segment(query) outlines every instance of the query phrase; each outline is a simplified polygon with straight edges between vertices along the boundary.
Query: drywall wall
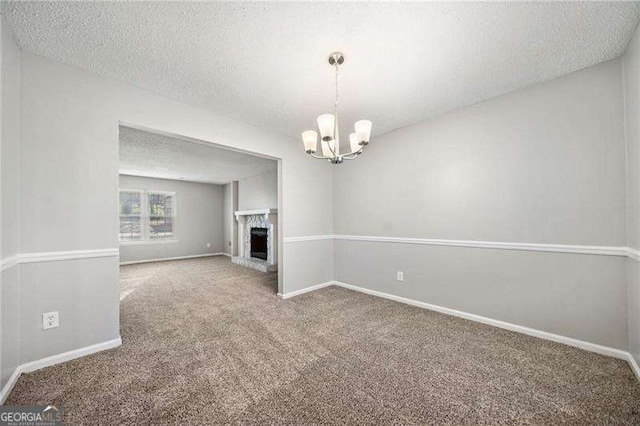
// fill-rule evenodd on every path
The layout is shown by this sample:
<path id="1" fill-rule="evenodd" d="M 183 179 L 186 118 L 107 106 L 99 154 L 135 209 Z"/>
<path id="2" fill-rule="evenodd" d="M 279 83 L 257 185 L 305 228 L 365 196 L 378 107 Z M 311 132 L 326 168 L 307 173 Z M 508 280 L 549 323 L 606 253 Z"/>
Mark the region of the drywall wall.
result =
<path id="1" fill-rule="evenodd" d="M 238 189 L 239 195 L 239 210 L 251 210 L 273 208 L 277 208 L 277 172 L 275 171 L 260 174 L 243 179 L 239 181 Z"/>
<path id="2" fill-rule="evenodd" d="M 338 281 L 370 289 L 436 305 L 624 350 L 627 346 L 626 311 L 625 258 L 619 257 L 469 248 L 354 241 L 336 241 L 335 273 Z M 396 282 L 396 271 L 404 271 L 404 282 Z M 365 269 L 353 265 L 366 265 Z"/>
<path id="3" fill-rule="evenodd" d="M 557 79 L 471 106 L 375 138 L 360 159 L 334 171 L 334 233 L 348 235 L 623 247 L 626 241 L 625 184 L 625 158 L 621 59 L 616 59 Z M 339 240 L 334 245 L 336 280 L 517 324 L 626 350 L 627 346 L 627 311 L 624 260 L 618 257 L 560 253 L 556 254 L 457 247 L 441 247 Z M 397 270 L 405 271 L 405 282 L 396 281 Z M 598 312 L 598 324 L 593 323 L 593 312 Z"/>
<path id="4" fill-rule="evenodd" d="M 0 17 L 0 78 L 1 82 L 0 103 L 0 162 L 0 258 L 3 262 L 17 254 L 19 250 L 19 186 L 18 181 L 19 159 L 19 99 L 20 77 L 20 52 L 6 23 Z M 18 330 L 18 301 L 20 266 L 16 265 L 5 268 L 3 264 L 0 281 L 0 389 L 4 386 L 18 364 L 19 335 Z"/>
<path id="5" fill-rule="evenodd" d="M 627 175 L 627 244 L 631 249 L 640 250 L 640 30 L 636 30 L 635 35 L 627 49 L 623 61 L 625 113 L 625 122 L 627 157 L 626 171 Z M 628 259 L 629 337 L 629 350 L 640 365 L 640 259 Z"/>
<path id="6" fill-rule="evenodd" d="M 21 264 L 20 305 L 20 364 L 42 359 L 48 356 L 109 341 L 119 336 L 119 286 L 112 285 L 119 280 L 118 262 L 117 257 L 96 258 Z M 59 327 L 47 330 L 42 329 L 41 313 L 59 311 Z"/>
<path id="7" fill-rule="evenodd" d="M 118 145 L 118 125 L 122 124 L 198 140 L 281 159 L 278 172 L 282 186 L 279 229 L 283 238 L 332 233 L 330 169 L 327 164 L 309 159 L 297 141 L 138 89 L 23 51 L 21 67 L 20 175 L 21 253 L 78 251 L 84 253 L 100 249 L 118 249 L 117 237 Z M 21 288 L 47 287 L 47 292 L 32 291 L 20 293 L 20 306 L 44 306 L 43 300 L 58 289 L 70 298 L 47 309 L 60 308 L 61 326 L 56 331 L 56 345 L 48 345 L 48 335 L 33 325 L 41 319 L 35 311 L 26 311 L 21 317 L 31 332 L 21 346 L 21 362 L 75 349 L 89 341 L 91 336 L 105 340 L 117 339 L 119 332 L 117 310 L 118 274 L 117 257 L 99 260 L 78 258 L 72 261 L 49 261 L 27 269 L 21 280 Z M 312 261 L 331 266 L 331 241 L 323 241 L 320 248 L 316 242 L 290 244 L 284 241 L 280 259 L 279 292 L 287 292 L 329 281 L 333 278 L 332 267 L 309 271 L 298 265 Z M 78 327 L 84 323 L 93 324 L 88 328 Z M 315 191 L 305 191 L 312 185 Z"/>
<path id="8" fill-rule="evenodd" d="M 119 179 L 121 189 L 154 190 L 176 192 L 176 208 L 177 216 L 174 239 L 170 241 L 133 243 L 120 243 L 120 263 L 219 253 L 223 252 L 223 186 L 219 185 L 121 175 Z"/>
<path id="9" fill-rule="evenodd" d="M 238 181 L 233 181 L 223 186 L 223 239 L 224 253 L 225 253 L 231 256 L 236 256 L 238 251 L 237 244 L 237 222 L 235 219 L 234 212 L 238 210 Z"/>

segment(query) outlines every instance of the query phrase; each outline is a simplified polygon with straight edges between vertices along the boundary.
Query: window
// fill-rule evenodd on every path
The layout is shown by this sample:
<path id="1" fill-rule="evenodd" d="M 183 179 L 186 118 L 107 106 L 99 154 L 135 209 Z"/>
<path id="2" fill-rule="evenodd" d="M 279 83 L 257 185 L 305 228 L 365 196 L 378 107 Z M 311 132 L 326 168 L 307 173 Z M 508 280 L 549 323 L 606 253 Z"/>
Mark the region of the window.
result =
<path id="1" fill-rule="evenodd" d="M 120 214 L 119 237 L 119 241 L 134 241 L 142 239 L 142 203 L 142 193 L 139 191 L 120 191 L 119 214 Z"/>
<path id="2" fill-rule="evenodd" d="M 148 242 L 168 240 L 175 240 L 175 220 L 176 216 L 175 201 L 175 193 L 170 192 L 146 190 L 128 190 L 122 189 L 119 193 L 119 238 L 120 242 Z"/>
<path id="3" fill-rule="evenodd" d="M 160 238 L 173 237 L 173 203 L 174 195 L 166 193 L 148 193 L 149 207 L 149 238 L 153 239 Z"/>

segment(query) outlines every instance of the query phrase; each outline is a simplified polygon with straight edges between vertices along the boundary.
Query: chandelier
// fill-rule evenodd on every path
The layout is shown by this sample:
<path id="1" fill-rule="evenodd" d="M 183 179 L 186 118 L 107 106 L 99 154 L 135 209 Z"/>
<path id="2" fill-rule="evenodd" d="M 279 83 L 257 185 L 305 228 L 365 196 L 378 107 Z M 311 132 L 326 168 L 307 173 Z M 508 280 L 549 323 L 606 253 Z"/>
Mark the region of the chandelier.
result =
<path id="1" fill-rule="evenodd" d="M 363 152 L 364 147 L 369 143 L 372 123 L 368 120 L 359 120 L 354 125 L 354 131 L 349 136 L 350 153 L 340 153 L 340 142 L 338 112 L 338 82 L 339 66 L 344 63 L 344 55 L 339 52 L 334 52 L 329 56 L 328 61 L 335 69 L 335 95 L 334 114 L 324 114 L 319 116 L 317 120 L 319 131 L 320 131 L 322 155 L 316 155 L 317 149 L 318 133 L 313 130 L 307 130 L 302 133 L 302 139 L 306 153 L 317 159 L 327 160 L 333 164 L 342 164 L 344 160 L 350 160 L 354 159 Z"/>

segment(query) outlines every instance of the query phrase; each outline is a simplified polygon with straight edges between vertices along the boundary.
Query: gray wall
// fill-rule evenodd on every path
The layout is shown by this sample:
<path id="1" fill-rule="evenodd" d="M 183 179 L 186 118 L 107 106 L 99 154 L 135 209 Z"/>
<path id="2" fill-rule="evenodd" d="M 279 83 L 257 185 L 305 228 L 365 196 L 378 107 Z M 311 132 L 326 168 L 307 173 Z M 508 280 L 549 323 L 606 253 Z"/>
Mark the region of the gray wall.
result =
<path id="1" fill-rule="evenodd" d="M 19 191 L 18 179 L 19 161 L 19 98 L 20 76 L 20 52 L 14 41 L 7 25 L 0 19 L 1 42 L 0 73 L 1 86 L 0 99 L 0 162 L 0 258 L 7 259 L 19 253 Z M 19 362 L 18 295 L 19 290 L 20 266 L 16 265 L 0 273 L 0 390 L 5 384 Z"/>
<path id="2" fill-rule="evenodd" d="M 224 239 L 223 244 L 225 253 L 231 256 L 236 256 L 238 251 L 237 244 L 237 223 L 235 219 L 234 212 L 239 210 L 238 207 L 238 182 L 234 181 L 223 186 L 223 229 Z"/>
<path id="3" fill-rule="evenodd" d="M 118 248 L 117 232 L 118 150 L 118 124 L 122 123 L 284 159 L 281 163 L 282 193 L 280 209 L 287 214 L 280 216 L 279 228 L 285 238 L 332 233 L 330 179 L 331 167 L 308 158 L 297 141 L 89 73 L 24 51 L 21 56 L 19 199 L 20 213 L 20 253 L 74 251 Z M 119 334 L 118 312 L 118 264 L 116 256 L 105 259 L 80 259 L 24 265 L 20 288 L 29 289 L 10 296 L 19 298 L 21 328 L 25 333 L 19 349 L 21 363 L 117 338 Z M 284 244 L 279 263 L 281 268 L 279 292 L 287 292 L 328 281 L 332 278 L 332 268 L 310 271 L 298 265 L 313 261 L 331 265 L 330 241 L 325 241 L 320 248 L 316 242 Z M 45 305 L 47 310 L 60 310 L 60 328 L 43 332 L 37 325 Z M 68 298 L 48 303 L 57 291 Z M 47 221 L 42 220 L 42 211 L 47 212 Z M 57 338 L 54 344 L 50 338 L 54 333 Z M 314 192 L 305 191 L 313 185 Z"/>
<path id="4" fill-rule="evenodd" d="M 172 180 L 120 175 L 120 189 L 158 190 L 175 192 L 177 204 L 176 241 L 138 244 L 126 243 L 120 245 L 120 262 L 127 262 L 218 253 L 223 252 L 223 186 L 217 185 Z M 206 248 L 208 242 L 211 248 Z"/>
<path id="5" fill-rule="evenodd" d="M 119 336 L 119 286 L 113 286 L 119 280 L 118 261 L 116 257 L 21 264 L 20 305 L 20 364 L 26 363 L 71 350 L 109 341 Z M 51 330 L 42 330 L 42 312 L 59 311 L 59 327 Z"/>
<path id="6" fill-rule="evenodd" d="M 449 113 L 375 138 L 359 160 L 334 170 L 334 230 L 336 234 L 533 243 L 624 246 L 626 240 L 623 102 L 620 58 L 557 79 Z M 456 247 L 438 247 L 338 240 L 334 243 L 336 280 L 621 349 L 627 349 L 627 303 L 623 259 L 609 256 L 523 252 Z M 403 284 L 395 280 L 397 269 L 406 272 Z"/>
<path id="7" fill-rule="evenodd" d="M 277 183 L 277 172 L 275 171 L 265 173 L 240 180 L 238 189 L 239 195 L 239 210 L 252 210 L 270 208 L 277 208 L 278 204 Z"/>
<path id="8" fill-rule="evenodd" d="M 636 30 L 635 35 L 625 54 L 623 62 L 624 79 L 625 119 L 627 150 L 627 246 L 640 251 L 640 113 L 640 30 Z M 640 264 L 637 260 L 629 259 L 628 264 L 628 270 L 629 326 L 629 350 L 640 365 Z"/>

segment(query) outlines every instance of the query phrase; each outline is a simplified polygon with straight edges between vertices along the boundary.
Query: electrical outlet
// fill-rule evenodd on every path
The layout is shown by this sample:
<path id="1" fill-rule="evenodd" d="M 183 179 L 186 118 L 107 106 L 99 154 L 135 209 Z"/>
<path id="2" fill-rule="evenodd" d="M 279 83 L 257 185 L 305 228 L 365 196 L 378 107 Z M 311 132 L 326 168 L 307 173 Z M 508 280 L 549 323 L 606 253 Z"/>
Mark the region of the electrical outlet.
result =
<path id="1" fill-rule="evenodd" d="M 54 311 L 56 312 L 43 313 L 42 318 L 42 326 L 43 330 L 54 328 L 57 328 L 59 325 L 59 315 L 58 311 Z"/>
<path id="2" fill-rule="evenodd" d="M 212 246 L 210 245 L 212 244 L 208 243 L 206 244 L 207 248 L 210 248 Z"/>
<path id="3" fill-rule="evenodd" d="M 404 276 L 402 271 L 397 271 L 397 281 L 404 281 Z"/>

